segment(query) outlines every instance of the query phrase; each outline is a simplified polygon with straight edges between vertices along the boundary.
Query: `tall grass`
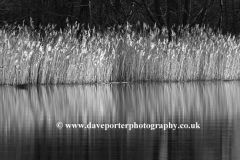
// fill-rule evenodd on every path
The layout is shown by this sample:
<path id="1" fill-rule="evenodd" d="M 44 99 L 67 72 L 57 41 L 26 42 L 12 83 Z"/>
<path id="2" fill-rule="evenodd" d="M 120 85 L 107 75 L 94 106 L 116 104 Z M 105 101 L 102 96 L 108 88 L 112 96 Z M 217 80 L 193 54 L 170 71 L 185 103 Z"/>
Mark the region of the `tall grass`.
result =
<path id="1" fill-rule="evenodd" d="M 66 29 L 62 31 L 56 31 L 52 25 L 47 26 L 42 33 L 34 31 L 33 27 L 21 26 L 5 26 L 0 29 L 0 84 L 50 84 L 73 83 L 97 83 L 106 82 L 139 81 L 181 81 L 204 80 L 236 80 L 240 78 L 240 44 L 236 38 L 230 35 L 215 34 L 209 29 L 195 27 L 191 33 L 185 32 L 177 42 L 175 41 L 168 43 L 166 31 L 163 30 L 163 34 L 159 36 L 159 30 L 147 28 L 139 33 L 135 32 L 128 23 L 124 30 L 109 30 L 103 33 L 87 30 L 82 30 L 80 36 L 77 36 L 79 29 L 79 24 L 72 25 L 68 25 Z"/>

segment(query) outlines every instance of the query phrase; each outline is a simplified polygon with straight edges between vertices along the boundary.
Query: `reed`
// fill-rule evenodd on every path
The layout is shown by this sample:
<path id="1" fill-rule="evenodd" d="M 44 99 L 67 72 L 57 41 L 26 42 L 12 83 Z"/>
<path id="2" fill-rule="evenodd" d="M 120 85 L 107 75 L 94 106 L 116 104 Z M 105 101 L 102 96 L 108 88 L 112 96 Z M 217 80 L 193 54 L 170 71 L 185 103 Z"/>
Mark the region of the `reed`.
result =
<path id="1" fill-rule="evenodd" d="M 32 28 L 24 25 L 12 26 L 5 26 L 0 29 L 0 84 L 16 85 L 21 84 L 46 84 L 95 83 L 145 81 L 187 81 L 210 80 L 238 80 L 240 77 L 240 56 L 239 52 L 240 46 L 237 38 L 233 36 L 213 33 L 210 29 L 196 27 L 191 34 L 187 32 L 183 33 L 176 44 L 175 41 L 168 43 L 166 30 L 160 36 L 158 28 L 147 28 L 138 34 L 129 24 L 122 30 L 108 30 L 102 33 L 92 30 L 82 30 L 80 36 L 77 36 L 79 29 L 79 24 L 72 25 L 68 25 L 66 29 L 62 31 L 56 31 L 53 25 L 47 26 L 42 33 L 36 31 Z"/>

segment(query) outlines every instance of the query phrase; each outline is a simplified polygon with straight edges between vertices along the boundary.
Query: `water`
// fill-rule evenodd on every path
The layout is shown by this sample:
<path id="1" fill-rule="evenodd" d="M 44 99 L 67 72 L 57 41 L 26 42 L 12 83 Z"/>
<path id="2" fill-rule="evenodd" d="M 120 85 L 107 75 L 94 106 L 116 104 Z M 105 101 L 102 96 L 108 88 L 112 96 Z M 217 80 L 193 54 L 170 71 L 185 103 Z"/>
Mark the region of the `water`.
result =
<path id="1" fill-rule="evenodd" d="M 37 159 L 41 160 L 78 159 L 111 159 L 131 159 L 203 159 L 214 159 L 218 160 L 223 159 L 240 159 L 240 105 L 240 82 L 200 82 L 196 83 L 170 83 L 120 84 L 90 85 L 70 85 L 48 86 L 32 86 L 25 89 L 20 89 L 10 86 L 0 86 L 0 159 L 3 160 L 32 160 Z M 200 128 L 191 129 L 169 128 L 165 130 L 161 128 L 153 130 L 149 129 L 110 129 L 106 130 L 102 129 L 68 129 L 64 126 L 61 130 L 56 127 L 56 122 L 87 124 L 90 122 L 93 124 L 130 124 L 134 123 L 141 124 L 194 124 L 198 123 Z"/>

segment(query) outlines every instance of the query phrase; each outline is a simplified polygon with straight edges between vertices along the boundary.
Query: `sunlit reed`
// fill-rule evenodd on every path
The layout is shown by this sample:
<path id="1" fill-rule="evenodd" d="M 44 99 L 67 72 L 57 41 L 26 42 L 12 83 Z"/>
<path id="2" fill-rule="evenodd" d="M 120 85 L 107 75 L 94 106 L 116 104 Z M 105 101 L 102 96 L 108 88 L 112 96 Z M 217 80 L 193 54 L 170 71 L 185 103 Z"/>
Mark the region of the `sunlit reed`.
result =
<path id="1" fill-rule="evenodd" d="M 159 29 L 146 27 L 146 29 L 138 33 L 128 24 L 125 29 L 119 30 L 110 29 L 102 33 L 92 30 L 81 30 L 78 36 L 79 24 L 72 25 L 68 25 L 65 30 L 56 31 L 54 26 L 50 25 L 45 28 L 43 34 L 30 27 L 24 26 L 5 26 L 0 29 L 0 84 L 48 84 L 93 83 L 147 81 L 183 81 L 206 80 L 237 80 L 240 76 L 240 57 L 239 50 L 240 46 L 237 39 L 230 35 L 225 35 L 213 33 L 210 29 L 196 27 L 191 33 L 187 32 L 182 33 L 177 42 L 175 41 L 168 43 L 166 30 L 163 29 L 162 34 L 159 34 Z"/>

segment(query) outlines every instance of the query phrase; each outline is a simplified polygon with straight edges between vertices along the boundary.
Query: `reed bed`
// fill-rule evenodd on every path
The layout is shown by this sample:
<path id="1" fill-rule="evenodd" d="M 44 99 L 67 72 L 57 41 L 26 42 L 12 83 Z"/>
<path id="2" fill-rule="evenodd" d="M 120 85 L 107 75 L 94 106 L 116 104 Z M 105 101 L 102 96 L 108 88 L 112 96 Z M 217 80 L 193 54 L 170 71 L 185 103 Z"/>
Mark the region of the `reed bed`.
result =
<path id="1" fill-rule="evenodd" d="M 141 32 L 137 32 L 128 24 L 124 29 L 118 30 L 110 29 L 102 33 L 93 30 L 82 30 L 78 36 L 80 25 L 76 24 L 72 26 L 68 24 L 64 30 L 56 31 L 53 25 L 49 25 L 40 32 L 36 31 L 32 26 L 19 25 L 11 26 L 6 25 L 0 29 L 0 84 L 14 85 L 21 84 L 71 84 L 94 83 L 121 82 L 146 81 L 187 81 L 210 80 L 238 80 L 240 77 L 240 55 L 239 51 L 240 47 L 238 39 L 233 36 L 213 32 L 209 29 L 196 27 L 191 33 L 187 32 L 182 33 L 178 41 L 168 42 L 166 29 L 159 35 L 159 29 L 146 27 Z"/>

